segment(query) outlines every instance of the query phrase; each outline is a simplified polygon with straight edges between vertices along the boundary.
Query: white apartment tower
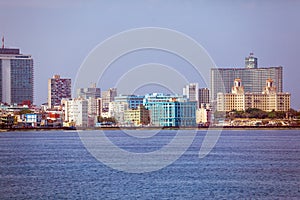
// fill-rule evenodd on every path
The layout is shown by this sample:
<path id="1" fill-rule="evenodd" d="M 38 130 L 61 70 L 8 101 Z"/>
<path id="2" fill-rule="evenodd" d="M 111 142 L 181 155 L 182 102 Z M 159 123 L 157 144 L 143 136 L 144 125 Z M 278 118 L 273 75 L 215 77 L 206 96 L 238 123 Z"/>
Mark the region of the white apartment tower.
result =
<path id="1" fill-rule="evenodd" d="M 28 102 L 33 103 L 33 96 L 34 80 L 33 73 L 34 75 L 33 60 L 31 55 L 26 55 L 20 54 L 20 49 L 4 48 L 4 38 L 2 38 L 2 48 L 0 48 L 0 102 L 11 104 L 15 103 L 20 104 L 24 102 Z"/>

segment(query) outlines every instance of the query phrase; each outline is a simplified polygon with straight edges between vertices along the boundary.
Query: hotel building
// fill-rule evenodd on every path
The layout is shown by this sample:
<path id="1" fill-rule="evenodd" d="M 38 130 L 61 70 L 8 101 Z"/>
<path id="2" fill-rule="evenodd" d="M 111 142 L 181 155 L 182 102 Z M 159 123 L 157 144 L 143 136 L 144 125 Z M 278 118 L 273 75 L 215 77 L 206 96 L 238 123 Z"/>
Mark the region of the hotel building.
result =
<path id="1" fill-rule="evenodd" d="M 256 108 L 265 111 L 269 112 L 274 110 L 275 111 L 288 111 L 290 108 L 290 93 L 277 92 L 272 79 L 267 79 L 265 87 L 261 93 L 251 93 L 245 92 L 244 87 L 241 83 L 241 79 L 234 79 L 234 85 L 231 93 L 218 93 L 217 100 L 217 111 L 230 111 L 235 110 L 240 111 L 244 111 L 249 108 Z"/>
<path id="2" fill-rule="evenodd" d="M 224 93 L 231 93 L 232 81 L 238 78 L 243 80 L 244 91 L 252 93 L 259 93 L 265 85 L 265 81 L 270 78 L 273 80 L 273 83 L 277 90 L 277 92 L 283 92 L 283 68 L 280 66 L 276 67 L 272 67 L 258 68 L 257 65 L 257 58 L 253 57 L 253 54 L 250 54 L 250 56 L 245 58 L 245 68 L 212 68 L 211 71 L 211 100 L 214 101 L 217 99 L 217 95 L 219 92 Z"/>
<path id="3" fill-rule="evenodd" d="M 12 104 L 16 103 L 17 104 L 21 104 L 24 102 L 28 102 L 33 103 L 34 77 L 33 59 L 32 59 L 31 55 L 26 55 L 20 54 L 20 49 L 4 48 L 4 39 L 2 39 L 3 43 L 2 48 L 0 48 L 0 101 L 4 103 Z"/>

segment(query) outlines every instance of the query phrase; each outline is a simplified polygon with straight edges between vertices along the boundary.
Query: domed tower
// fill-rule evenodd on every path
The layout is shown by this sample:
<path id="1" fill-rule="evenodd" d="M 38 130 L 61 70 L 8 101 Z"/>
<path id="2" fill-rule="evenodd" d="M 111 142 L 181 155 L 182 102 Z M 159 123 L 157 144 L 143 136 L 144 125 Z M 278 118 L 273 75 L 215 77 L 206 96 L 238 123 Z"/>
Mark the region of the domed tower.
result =
<path id="1" fill-rule="evenodd" d="M 234 86 L 232 88 L 232 94 L 243 94 L 244 92 L 244 88 L 241 83 L 241 79 L 240 78 L 236 78 L 234 81 Z"/>
<path id="2" fill-rule="evenodd" d="M 275 85 L 273 84 L 273 80 L 270 78 L 266 80 L 266 85 L 262 93 L 265 94 L 272 94 L 276 93 L 276 87 L 272 85 Z"/>

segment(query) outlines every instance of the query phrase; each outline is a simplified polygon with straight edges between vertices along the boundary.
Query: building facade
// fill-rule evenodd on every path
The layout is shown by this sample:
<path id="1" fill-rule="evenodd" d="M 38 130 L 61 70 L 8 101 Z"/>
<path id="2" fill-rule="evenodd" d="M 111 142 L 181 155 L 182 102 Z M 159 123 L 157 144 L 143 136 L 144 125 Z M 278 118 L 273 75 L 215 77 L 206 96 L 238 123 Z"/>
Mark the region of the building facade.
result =
<path id="1" fill-rule="evenodd" d="M 150 124 L 150 111 L 146 109 L 142 104 L 135 109 L 129 109 L 124 111 L 124 122 L 126 125 L 130 125 L 137 126 L 146 125 Z"/>
<path id="2" fill-rule="evenodd" d="M 119 124 L 123 124 L 124 122 L 124 113 L 128 108 L 128 103 L 126 102 L 116 102 L 114 101 L 109 103 L 109 107 L 108 112 L 102 112 L 102 117 L 111 117 L 115 118 L 116 122 Z"/>
<path id="3" fill-rule="evenodd" d="M 114 99 L 117 95 L 117 89 L 115 88 L 110 88 L 106 91 L 103 91 L 102 94 L 102 106 L 103 112 L 108 112 L 109 107 L 109 103 L 114 101 Z"/>
<path id="4" fill-rule="evenodd" d="M 114 99 L 115 102 L 123 102 L 128 104 L 128 108 L 132 109 L 136 109 L 141 105 L 143 105 L 143 102 L 144 96 L 132 95 L 119 95 L 118 97 L 117 95 Z"/>
<path id="5" fill-rule="evenodd" d="M 208 104 L 202 104 L 199 106 L 201 107 L 196 110 L 196 123 L 199 125 L 209 125 L 211 123 L 212 117 L 211 118 L 212 114 L 211 109 L 210 110 L 210 105 Z"/>
<path id="6" fill-rule="evenodd" d="M 93 84 L 88 88 L 81 88 L 77 89 L 77 98 L 81 98 L 85 99 L 94 98 L 94 99 L 101 98 L 101 89 L 96 87 L 96 84 L 95 83 Z"/>
<path id="7" fill-rule="evenodd" d="M 193 101 L 188 101 L 188 99 L 183 96 L 171 95 L 166 95 L 158 93 L 152 93 L 154 94 L 149 94 L 145 96 L 143 104 L 150 112 L 151 126 L 184 127 L 189 127 L 196 126 L 196 112 L 197 102 Z"/>
<path id="8" fill-rule="evenodd" d="M 74 126 L 83 127 L 88 127 L 88 101 L 84 99 L 71 99 L 73 100 L 68 100 L 64 101 L 64 121 L 66 122 L 73 123 L 76 125 Z"/>
<path id="9" fill-rule="evenodd" d="M 48 107 L 51 108 L 55 107 L 56 106 L 60 106 L 61 104 L 61 100 L 64 99 L 70 99 L 71 97 L 71 79 L 69 78 L 61 78 L 60 75 L 54 75 L 53 78 L 48 79 Z"/>
<path id="10" fill-rule="evenodd" d="M 201 106 L 201 104 L 209 104 L 210 102 L 210 90 L 207 88 L 200 88 L 198 94 L 199 95 L 198 99 L 199 105 L 199 109 Z"/>
<path id="11" fill-rule="evenodd" d="M 20 50 L 18 49 L 4 48 L 4 45 L 0 50 L 0 101 L 4 103 L 13 104 L 21 104 L 25 101 L 30 101 L 30 103 L 33 103 L 34 86 L 34 75 L 33 60 L 31 55 L 26 55 L 20 54 Z"/>
<path id="12" fill-rule="evenodd" d="M 283 111 L 285 112 L 290 110 L 290 93 L 277 92 L 272 79 L 266 79 L 266 85 L 261 93 L 245 93 L 244 88 L 241 83 L 241 79 L 235 79 L 233 88 L 231 93 L 218 93 L 217 102 L 217 111 L 230 111 L 235 110 L 240 111 L 244 111 L 249 108 L 256 108 L 265 111 L 269 112 L 274 110 L 275 111 Z"/>
<path id="13" fill-rule="evenodd" d="M 190 101 L 194 101 L 198 102 L 198 96 L 199 98 L 198 91 L 199 93 L 198 88 L 198 83 L 189 83 L 191 84 L 187 84 L 183 89 L 183 95 L 185 95 L 189 100 Z"/>
<path id="14" fill-rule="evenodd" d="M 98 120 L 98 116 L 101 116 L 102 110 L 102 103 L 101 98 L 97 98 L 89 97 L 90 98 L 86 99 L 88 103 L 88 126 L 91 127 L 95 126 L 95 125 Z"/>
<path id="15" fill-rule="evenodd" d="M 249 56 L 245 58 L 245 68 L 258 68 L 258 65 L 257 58 L 253 56 L 253 52 L 252 54 L 251 52 Z"/>
<path id="16" fill-rule="evenodd" d="M 265 85 L 265 81 L 270 78 L 273 80 L 273 85 L 277 88 L 277 92 L 283 92 L 283 67 L 279 66 L 277 67 L 273 67 L 257 68 L 257 59 L 250 55 L 251 56 L 245 59 L 245 64 L 246 64 L 245 68 L 211 68 L 211 81 L 210 85 L 211 93 L 211 100 L 214 101 L 217 99 L 217 95 L 219 92 L 224 93 L 231 93 L 232 82 L 237 78 L 239 78 L 243 80 L 244 91 L 252 93 L 259 93 Z"/>

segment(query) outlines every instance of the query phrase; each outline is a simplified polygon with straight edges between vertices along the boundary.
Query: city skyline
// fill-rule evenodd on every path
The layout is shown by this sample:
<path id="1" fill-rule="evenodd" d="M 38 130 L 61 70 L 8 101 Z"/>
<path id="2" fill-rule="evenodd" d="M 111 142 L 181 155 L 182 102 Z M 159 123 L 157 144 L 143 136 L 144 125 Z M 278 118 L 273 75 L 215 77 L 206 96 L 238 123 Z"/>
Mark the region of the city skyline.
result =
<path id="1" fill-rule="evenodd" d="M 300 106 L 299 98 L 300 98 L 299 90 L 294 86 L 298 79 L 297 74 L 297 54 L 300 50 L 300 42 L 297 37 L 300 33 L 300 26 L 297 20 L 300 16 L 298 12 L 299 2 L 291 1 L 261 1 L 242 2 L 228 1 L 224 2 L 190 1 L 183 3 L 179 1 L 166 2 L 148 1 L 144 3 L 136 1 L 129 3 L 119 1 L 113 2 L 92 2 L 86 3 L 82 1 L 58 3 L 42 2 L 32 0 L 25 3 L 21 1 L 0 2 L 1 18 L 0 24 L 2 28 L 0 34 L 5 36 L 5 47 L 17 47 L 21 49 L 22 54 L 31 54 L 34 60 L 35 105 L 47 102 L 47 84 L 46 80 L 54 74 L 59 74 L 64 77 L 69 77 L 74 81 L 77 72 L 84 59 L 94 47 L 112 35 L 133 28 L 153 26 L 173 29 L 185 33 L 194 39 L 206 49 L 218 67 L 224 68 L 229 67 L 243 67 L 245 58 L 250 52 L 254 52 L 254 56 L 258 58 L 258 67 L 283 66 L 283 91 L 291 92 L 291 107 L 298 110 Z M 184 70 L 187 64 L 170 55 L 159 52 L 136 52 L 136 56 L 132 55 L 122 58 L 113 64 L 117 68 L 126 68 L 151 61 L 165 63 L 175 68 L 180 72 Z M 108 80 L 106 84 L 96 85 L 104 90 L 115 86 Z M 191 71 L 191 82 L 199 82 L 199 87 L 209 87 L 198 80 L 193 80 Z M 116 76 L 120 76 L 119 71 L 114 71 Z M 24 22 L 29 20 L 30 24 L 21 22 L 20 17 Z"/>

